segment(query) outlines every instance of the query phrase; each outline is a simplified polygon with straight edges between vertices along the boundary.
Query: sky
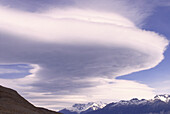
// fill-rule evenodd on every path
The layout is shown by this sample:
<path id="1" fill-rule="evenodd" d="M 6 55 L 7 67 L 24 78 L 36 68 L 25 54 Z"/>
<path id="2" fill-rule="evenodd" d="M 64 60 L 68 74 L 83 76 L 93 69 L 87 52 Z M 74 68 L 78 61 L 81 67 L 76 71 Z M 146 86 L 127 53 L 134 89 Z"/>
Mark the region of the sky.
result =
<path id="1" fill-rule="evenodd" d="M 170 91 L 170 73 L 169 69 L 170 63 L 170 51 L 169 46 L 170 33 L 169 29 L 170 23 L 170 16 L 168 16 L 170 9 L 170 2 L 161 0 L 100 0 L 28 0 L 0 0 L 0 84 L 7 87 L 17 90 L 21 95 L 37 106 L 42 106 L 50 109 L 57 110 L 70 106 L 75 103 L 84 103 L 101 101 L 107 103 L 134 98 L 143 98 L 148 99 L 152 98 L 157 94 L 168 94 Z"/>

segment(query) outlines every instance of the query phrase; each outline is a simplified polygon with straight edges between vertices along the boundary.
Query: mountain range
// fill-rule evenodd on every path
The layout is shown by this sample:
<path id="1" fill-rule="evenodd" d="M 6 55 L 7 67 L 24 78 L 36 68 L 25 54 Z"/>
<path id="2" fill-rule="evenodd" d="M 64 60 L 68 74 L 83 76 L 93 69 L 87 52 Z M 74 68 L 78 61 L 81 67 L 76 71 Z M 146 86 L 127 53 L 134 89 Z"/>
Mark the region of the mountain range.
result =
<path id="1" fill-rule="evenodd" d="M 37 107 L 33 105 L 21 96 L 14 90 L 1 86 L 0 87 L 0 114 L 59 114 L 63 113 L 64 114 L 170 114 L 170 95 L 166 94 L 161 95 L 157 95 L 152 99 L 148 100 L 144 99 L 140 99 L 134 98 L 130 100 L 122 100 L 118 102 L 113 102 L 108 104 L 100 102 L 94 103 L 96 102 L 90 102 L 86 104 L 74 104 L 72 107 L 63 109 L 59 112 L 52 111 L 44 108 Z"/>
<path id="2" fill-rule="evenodd" d="M 61 113 L 66 114 L 86 114 L 87 112 L 91 112 L 92 111 L 101 109 L 107 105 L 101 102 L 96 103 L 94 102 L 90 102 L 86 104 L 75 104 L 71 107 L 66 109 L 66 108 L 60 111 Z"/>
<path id="3" fill-rule="evenodd" d="M 80 104 L 76 104 L 71 107 L 73 108 L 66 108 L 60 111 L 61 113 L 66 114 L 170 114 L 170 95 L 165 94 L 163 95 L 157 95 L 152 99 L 149 100 L 143 99 L 140 100 L 136 98 L 134 98 L 130 100 L 122 100 L 118 102 L 114 102 L 106 105 L 107 104 L 99 103 L 100 104 L 94 103 Z M 100 105 L 103 104 L 102 106 Z"/>

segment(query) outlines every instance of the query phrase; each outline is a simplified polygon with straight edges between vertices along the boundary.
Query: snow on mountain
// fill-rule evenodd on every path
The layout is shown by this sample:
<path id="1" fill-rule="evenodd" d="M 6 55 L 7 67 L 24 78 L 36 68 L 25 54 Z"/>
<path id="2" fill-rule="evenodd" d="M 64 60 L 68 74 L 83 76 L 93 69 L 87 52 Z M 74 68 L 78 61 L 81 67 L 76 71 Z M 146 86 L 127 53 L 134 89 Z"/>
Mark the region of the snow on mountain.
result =
<path id="1" fill-rule="evenodd" d="M 154 102 L 155 100 L 159 100 L 164 102 L 167 103 L 170 101 L 170 95 L 166 94 L 162 94 L 164 95 L 157 95 L 153 98 L 155 99 L 145 100 L 147 99 L 142 99 L 140 100 L 136 98 L 134 98 L 130 100 L 122 100 L 118 102 L 115 102 L 113 106 L 114 108 L 114 106 L 127 105 L 134 105 L 145 104 L 150 102 Z"/>
<path id="2" fill-rule="evenodd" d="M 111 106 L 113 107 L 115 106 L 128 105 L 134 105 L 145 104 L 150 102 L 154 102 L 155 100 L 159 100 L 164 102 L 167 103 L 170 101 L 170 95 L 166 94 L 162 94 L 164 95 L 157 95 L 153 98 L 155 99 L 145 100 L 147 99 L 142 99 L 140 100 L 136 98 L 134 98 L 130 100 L 122 100 L 118 102 L 114 103 L 115 104 Z"/>
<path id="3" fill-rule="evenodd" d="M 130 100 L 122 100 L 118 102 L 114 103 L 114 105 L 112 105 L 112 107 L 116 106 L 127 105 L 136 105 L 143 104 L 148 102 L 148 100 L 142 99 L 140 100 L 136 98 L 134 98 Z"/>
<path id="4" fill-rule="evenodd" d="M 93 111 L 100 109 L 101 109 L 106 106 L 106 104 L 101 102 L 95 102 L 97 103 L 93 102 L 90 102 L 86 104 L 74 104 L 72 107 L 64 109 L 59 112 L 62 112 L 63 114 L 63 111 L 67 111 L 68 113 L 68 111 L 73 112 L 79 114 L 82 112 L 86 112 Z"/>
<path id="5" fill-rule="evenodd" d="M 70 111 L 79 113 L 90 109 L 91 110 L 97 110 L 102 108 L 107 105 L 101 102 L 96 103 L 94 102 L 90 102 L 86 104 L 75 104 L 70 108 L 67 109 L 70 110 Z"/>
<path id="6" fill-rule="evenodd" d="M 168 102 L 170 101 L 170 95 L 166 94 L 162 94 L 164 95 L 156 95 L 154 98 L 154 100 L 160 100 L 167 103 Z"/>
<path id="7" fill-rule="evenodd" d="M 113 102 L 107 105 L 103 108 L 99 110 L 93 111 L 86 113 L 87 114 L 170 114 L 170 95 L 163 94 L 165 95 L 156 95 L 154 98 L 154 99 L 147 100 L 143 99 L 140 100 L 136 98 L 129 100 L 122 100 L 118 102 Z"/>
<path id="8" fill-rule="evenodd" d="M 130 100 L 122 100 L 118 102 L 113 102 L 109 104 L 105 105 L 107 104 L 100 102 L 96 103 L 94 102 L 90 102 L 86 104 L 74 104 L 72 107 L 61 110 L 60 112 L 64 114 L 98 114 L 98 112 L 103 112 L 100 114 L 111 114 L 109 113 L 113 112 L 119 114 L 119 111 L 122 114 L 121 110 L 125 110 L 126 109 L 129 113 L 126 114 L 132 114 L 133 112 L 130 111 L 139 111 L 153 112 L 158 110 L 161 111 L 164 109 L 167 109 L 164 111 L 170 111 L 170 108 L 168 108 L 170 104 L 170 95 L 164 94 L 162 95 L 157 95 L 152 99 L 148 100 L 144 99 L 139 100 L 141 99 L 134 98 Z M 170 112 L 166 113 L 169 114 L 170 114 Z M 109 112 L 110 110 L 111 112 Z M 137 108 L 134 108 L 135 107 Z M 156 107 L 158 108 L 155 108 Z M 100 109 L 102 110 L 99 110 Z M 136 114 L 137 112 L 135 113 Z"/>

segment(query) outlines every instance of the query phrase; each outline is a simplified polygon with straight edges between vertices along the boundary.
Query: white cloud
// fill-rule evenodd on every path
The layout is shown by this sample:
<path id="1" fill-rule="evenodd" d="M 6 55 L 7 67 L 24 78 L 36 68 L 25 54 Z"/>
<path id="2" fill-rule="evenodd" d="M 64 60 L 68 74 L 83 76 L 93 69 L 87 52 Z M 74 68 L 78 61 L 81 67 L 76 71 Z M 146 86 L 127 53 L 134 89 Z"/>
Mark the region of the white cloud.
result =
<path id="1" fill-rule="evenodd" d="M 142 62 L 142 67 L 136 68 L 137 66 L 134 68 L 129 67 L 130 65 L 123 67 L 128 69 L 122 69 L 122 74 L 127 74 L 135 71 L 147 69 L 153 67 L 159 63 L 163 58 L 163 53 L 165 49 L 168 42 L 164 37 L 152 32 L 141 30 L 134 26 L 132 22 L 125 18 L 115 13 L 111 14 L 107 13 L 106 14 L 101 12 L 100 13 L 91 11 L 75 10 L 76 9 L 71 10 L 57 11 L 55 12 L 53 11 L 47 14 L 40 14 L 26 13 L 17 11 L 13 11 L 9 9 L 5 8 L 1 8 L 1 17 L 0 21 L 1 27 L 1 31 L 3 31 L 17 35 L 18 35 L 25 40 L 29 40 L 47 43 L 50 43 L 58 45 L 68 45 L 85 46 L 85 47 L 89 46 L 119 49 L 124 48 L 136 51 L 137 53 L 148 56 Z M 60 16 L 54 16 L 58 14 Z"/>
<path id="2" fill-rule="evenodd" d="M 35 103 L 45 105 L 49 101 L 57 101 L 53 104 L 66 104 L 76 102 L 97 101 L 102 99 L 107 101 L 114 100 L 113 97 L 117 99 L 128 99 L 133 96 L 140 97 L 145 97 L 147 98 L 153 95 L 153 90 L 146 85 L 131 81 L 114 79 L 115 77 L 143 70 L 152 68 L 161 62 L 164 58 L 163 54 L 169 42 L 164 37 L 153 32 L 142 30 L 135 26 L 134 22 L 133 22 L 116 12 L 109 13 L 83 9 L 53 9 L 45 12 L 37 13 L 31 13 L 15 10 L 8 8 L 0 7 L 0 28 L 1 34 L 0 41 L 0 63 L 16 63 L 33 64 L 34 70 L 29 72 L 33 74 L 25 77 L 25 78 L 9 80 L 1 79 L 0 81 L 2 85 L 9 86 L 20 91 L 23 95 L 27 97 Z M 34 99 L 33 97 L 37 98 L 36 94 L 43 99 Z M 42 95 L 44 94 L 52 94 L 50 95 Z"/>
<path id="3" fill-rule="evenodd" d="M 79 82 L 93 83 L 95 86 L 84 88 L 82 88 L 74 93 L 66 94 L 56 94 L 52 92 L 35 92 L 29 91 L 32 89 L 28 87 L 21 87 L 16 84 L 16 82 L 22 85 L 24 83 L 25 83 L 24 79 L 22 80 L 18 80 L 16 79 L 11 82 L 15 82 L 14 86 L 10 84 L 10 86 L 13 86 L 13 88 L 17 89 L 21 94 L 34 104 L 38 106 L 41 106 L 46 107 L 50 109 L 57 110 L 73 105 L 75 103 L 86 103 L 90 101 L 93 102 L 104 101 L 102 102 L 109 103 L 114 101 L 123 100 L 128 100 L 132 98 L 137 98 L 141 99 L 146 98 L 144 99 L 149 99 L 154 96 L 154 89 L 151 88 L 143 84 L 138 83 L 133 81 L 121 80 L 110 79 L 102 78 L 88 78 L 90 79 L 78 80 L 80 81 L 76 80 Z M 0 79 L 1 83 L 10 81 L 11 80 L 4 79 Z M 70 90 L 73 91 L 75 90 Z"/>
<path id="4" fill-rule="evenodd" d="M 116 12 L 122 15 L 135 23 L 136 25 L 141 26 L 143 25 L 143 20 L 147 17 L 153 13 L 154 9 L 157 5 L 157 1 L 139 0 L 106 0 L 108 1 L 104 0 L 74 0 L 76 5 L 80 8 L 89 9 L 91 9 L 99 11 Z"/>

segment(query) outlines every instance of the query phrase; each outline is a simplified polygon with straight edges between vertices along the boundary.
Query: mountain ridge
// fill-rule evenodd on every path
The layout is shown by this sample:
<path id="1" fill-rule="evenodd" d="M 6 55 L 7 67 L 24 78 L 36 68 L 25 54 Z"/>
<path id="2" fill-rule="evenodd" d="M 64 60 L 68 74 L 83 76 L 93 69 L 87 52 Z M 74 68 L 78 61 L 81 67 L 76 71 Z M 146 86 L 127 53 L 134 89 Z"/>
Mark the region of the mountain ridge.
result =
<path id="1" fill-rule="evenodd" d="M 166 94 L 161 94 L 163 95 L 156 95 L 153 99 L 145 100 L 147 99 L 142 99 L 140 100 L 136 98 L 134 98 L 130 100 L 121 100 L 118 102 L 113 102 L 108 104 L 104 107 L 103 108 L 99 108 L 96 110 L 85 111 L 77 113 L 76 111 L 73 112 L 72 110 L 66 109 L 60 111 L 64 114 L 170 114 L 170 95 Z"/>
<path id="2" fill-rule="evenodd" d="M 40 107 L 36 107 L 29 102 L 20 95 L 15 90 L 5 87 L 4 87 L 0 85 L 0 114 L 62 114 L 54 111 L 53 111 Z"/>
<path id="3" fill-rule="evenodd" d="M 71 114 L 69 113 L 74 114 L 81 114 L 96 110 L 103 108 L 105 105 L 106 107 L 106 104 L 101 102 L 90 102 L 86 104 L 75 104 L 71 107 L 67 108 L 61 110 L 60 112 L 66 114 L 68 113 Z"/>

